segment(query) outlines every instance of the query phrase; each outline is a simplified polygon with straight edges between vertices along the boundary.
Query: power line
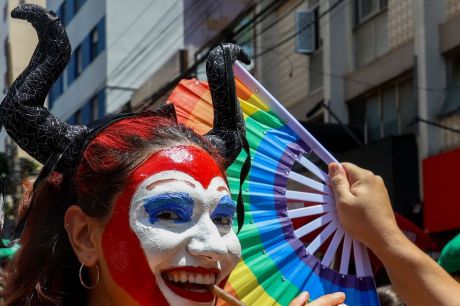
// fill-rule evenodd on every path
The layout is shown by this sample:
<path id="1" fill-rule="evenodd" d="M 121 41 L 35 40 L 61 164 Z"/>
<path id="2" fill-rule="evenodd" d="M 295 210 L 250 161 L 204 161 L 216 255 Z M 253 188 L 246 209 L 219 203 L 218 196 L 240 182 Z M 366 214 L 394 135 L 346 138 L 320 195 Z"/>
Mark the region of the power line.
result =
<path id="1" fill-rule="evenodd" d="M 143 8 L 140 14 L 139 14 L 134 18 L 135 20 L 134 22 L 130 23 L 131 24 L 127 27 L 125 29 L 116 39 L 115 41 L 110 44 L 107 48 L 108 49 L 109 49 L 118 43 L 119 40 L 124 37 L 124 33 L 125 34 L 135 25 L 137 21 L 141 19 L 149 10 L 157 1 L 158 0 L 152 0 L 154 1 L 150 1 L 150 2 L 147 6 Z"/>
<path id="2" fill-rule="evenodd" d="M 254 20 L 256 20 L 271 10 L 275 7 L 279 6 L 283 3 L 280 1 L 274 0 L 276 1 L 273 1 L 253 18 L 249 24 Z M 200 25 L 205 21 L 201 18 L 198 18 L 198 21 L 202 20 L 200 21 L 202 22 L 198 22 L 193 25 L 193 28 L 188 28 L 193 30 L 192 34 L 198 27 Z M 247 3 L 249 4 L 241 11 L 247 11 L 252 5 L 251 3 Z M 138 73 L 139 76 L 145 73 L 149 70 L 149 67 L 146 67 L 139 75 Z M 135 69 L 135 67 L 133 67 L 128 71 L 131 71 Z M 225 28 L 222 32 L 226 32 Z M 244 30 L 245 27 L 244 27 L 240 30 Z M 116 97 L 117 99 L 121 94 Z M 203 58 L 204 62 L 205 58 Z M 218 5 L 218 2 L 214 2 L 217 3 Z M 158 42 L 159 43 L 162 41 Z M 151 47 L 152 48 L 155 46 Z M 134 84 L 129 84 L 132 85 Z"/>
<path id="3" fill-rule="evenodd" d="M 255 58 L 259 57 L 271 51 L 295 38 L 295 37 L 303 32 L 309 27 L 314 24 L 315 21 L 312 21 L 297 31 L 293 34 L 272 46 L 272 47 L 268 48 L 261 52 L 253 56 Z M 338 0 L 326 10 L 320 14 L 319 14 L 318 18 L 319 20 L 325 16 L 345 1 L 343 0 Z"/>
<path id="4" fill-rule="evenodd" d="M 368 82 L 363 81 L 351 78 L 351 77 L 329 73 L 323 71 L 312 67 L 307 65 L 306 69 L 313 71 L 322 75 L 328 76 L 344 80 L 346 82 L 352 82 L 370 87 L 375 87 L 380 84 L 372 84 Z M 433 88 L 417 86 L 411 87 L 416 90 L 429 91 L 435 92 L 444 91 L 450 89 L 460 88 L 460 86 L 449 86 L 442 88 Z M 290 62 L 290 66 L 293 66 L 289 59 L 288 55 L 274 49 L 274 47 L 269 47 L 271 48 L 264 49 L 261 53 L 254 56 L 256 58 L 269 52 L 274 52 L 282 55 Z M 289 37 L 279 43 L 281 45 L 290 40 L 294 38 L 299 33 L 310 26 L 310 23 L 296 33 L 296 34 Z M 340 10 L 341 11 L 347 6 L 342 6 Z M 340 3 L 336 2 L 334 6 L 338 6 Z M 292 68 L 289 74 L 290 76 L 292 73 Z M 270 66 L 267 71 L 271 71 Z M 336 10 L 335 14 L 337 14 L 339 11 Z M 290 10 L 289 13 L 293 11 L 294 10 Z M 273 65 L 272 68 L 277 66 Z"/>
<path id="5" fill-rule="evenodd" d="M 167 27 L 162 30 L 162 34 L 161 38 L 156 41 L 155 44 L 148 46 L 148 49 L 144 50 L 145 51 L 138 55 L 140 56 L 144 54 L 142 58 L 137 57 L 133 59 L 133 61 L 137 61 L 141 63 L 142 63 L 145 58 L 149 56 L 149 52 L 147 51 L 154 49 L 159 46 L 163 43 L 166 37 L 166 33 L 182 14 L 179 14 Z M 193 25 L 193 31 L 195 31 L 198 27 L 200 25 L 205 22 L 205 18 L 199 18 L 198 20 L 202 22 L 198 22 Z M 128 70 L 123 74 L 129 74 L 134 70 L 135 72 L 137 67 L 134 65 L 129 65 L 132 67 L 127 67 Z M 142 75 L 149 70 L 151 68 L 147 66 L 140 74 L 138 72 L 138 76 Z M 173 45 L 175 42 L 175 40 L 168 37 L 169 38 Z M 178 38 L 182 37 L 182 33 L 178 32 Z M 215 6 L 219 4 L 219 2 L 215 2 L 214 4 Z M 203 14 L 207 14 L 206 12 Z"/>
<path id="6" fill-rule="evenodd" d="M 144 100 L 143 103 L 150 102 L 146 106 L 141 109 L 147 108 L 152 104 L 160 97 L 159 93 L 163 93 L 163 94 L 167 93 L 171 88 L 172 90 L 171 84 L 176 84 L 183 78 L 188 75 L 185 73 L 181 74 L 173 80 L 175 82 L 168 82 L 165 86 L 149 97 Z M 271 47 L 266 49 L 260 53 L 255 55 L 254 58 L 256 58 L 271 51 L 284 44 L 290 40 L 294 38 L 299 34 L 306 30 L 309 26 L 313 24 L 313 21 L 299 30 L 293 35 L 292 35 Z M 329 7 L 329 8 L 319 15 L 319 19 L 323 18 L 327 14 L 333 10 L 342 3 L 345 1 L 343 0 L 338 0 L 335 4 Z M 204 62 L 204 58 L 195 62 L 193 66 L 186 71 L 191 71 L 191 68 L 196 69 L 197 66 L 203 62 Z M 167 91 L 166 88 L 170 88 Z M 279 23 L 279 18 L 278 21 Z"/>
<path id="7" fill-rule="evenodd" d="M 164 19 L 159 19 L 158 22 L 154 23 L 146 32 L 143 37 L 139 40 L 139 44 L 134 45 L 131 49 L 132 52 L 128 52 L 126 56 L 121 60 L 126 64 L 118 66 L 115 70 L 111 72 L 107 79 L 110 79 L 112 76 L 117 75 L 121 72 L 135 60 L 138 55 L 141 54 L 149 47 L 150 43 L 148 41 L 141 49 L 140 45 L 145 42 L 152 33 L 153 29 L 159 27 L 161 22 L 168 22 L 162 20 Z M 176 0 L 169 8 L 165 15 L 166 16 L 175 9 L 175 4 L 180 2 L 182 0 Z M 164 29 L 162 29 L 160 36 L 164 33 Z M 177 20 L 177 17 L 172 19 L 173 21 Z M 196 4 L 199 0 L 195 0 Z"/>
<path id="8" fill-rule="evenodd" d="M 145 58 L 150 55 L 148 51 L 153 49 L 159 45 L 164 41 L 164 34 L 163 37 L 156 41 L 156 43 L 145 47 L 143 51 L 139 53 L 128 63 L 121 69 L 125 69 L 125 67 L 130 70 L 124 73 L 124 76 L 138 67 L 132 64 L 133 61 L 137 61 L 142 63 Z M 208 13 L 206 9 L 203 13 L 192 26 L 194 32 L 198 26 L 202 24 L 206 20 L 203 18 Z M 164 29 L 162 31 L 163 35 L 175 22 L 176 20 L 182 16 L 182 11 L 169 25 Z M 149 70 L 151 69 L 148 65 L 140 74 L 138 73 L 138 77 L 141 76 Z M 112 99 L 116 100 L 122 95 L 120 94 Z M 215 2 L 213 8 L 215 8 L 220 2 Z M 190 8 L 194 6 L 199 1 L 195 1 Z M 173 45 L 176 40 L 171 39 Z M 182 36 L 179 32 L 179 38 Z M 132 82 L 129 86 L 133 86 Z M 139 57 L 143 55 L 142 59 Z M 131 68 L 127 68 L 130 66 L 131 65 Z M 145 53 L 145 55 L 142 54 Z"/>
<path id="9" fill-rule="evenodd" d="M 265 52 L 265 51 L 270 52 L 274 52 L 280 54 L 281 54 L 286 58 L 290 60 L 289 56 L 278 50 L 274 49 L 271 50 L 260 48 L 261 49 Z M 331 13 L 330 19 L 334 18 L 337 14 L 341 12 L 347 6 L 345 5 Z M 268 67 L 269 68 L 264 71 L 268 72 L 272 71 L 275 67 L 277 67 L 276 63 L 272 65 Z M 288 32 L 287 30 L 285 34 L 291 32 L 295 29 L 295 24 Z M 320 28 L 325 25 L 326 22 L 321 23 L 321 20 L 317 21 L 320 23 Z M 294 10 L 292 9 L 283 17 L 285 17 Z M 290 74 L 294 74 L 295 69 L 294 67 L 293 72 L 291 69 Z M 308 27 L 309 25 L 305 26 Z"/>

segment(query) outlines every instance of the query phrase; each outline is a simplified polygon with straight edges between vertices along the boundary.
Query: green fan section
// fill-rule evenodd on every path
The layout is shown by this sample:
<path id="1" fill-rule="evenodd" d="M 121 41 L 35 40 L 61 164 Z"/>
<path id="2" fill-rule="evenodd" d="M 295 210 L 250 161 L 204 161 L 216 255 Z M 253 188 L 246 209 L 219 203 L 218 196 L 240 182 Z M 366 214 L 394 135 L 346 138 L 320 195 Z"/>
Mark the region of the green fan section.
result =
<path id="1" fill-rule="evenodd" d="M 250 195 L 250 184 L 247 180 L 243 184 L 243 196 L 245 203 L 245 222 L 242 231 L 238 234 L 242 248 L 242 259 L 256 277 L 259 284 L 265 291 L 281 305 L 288 305 L 291 300 L 299 294 L 299 289 L 280 273 L 275 263 L 264 251 L 258 228 L 253 222 L 251 214 Z M 251 148 L 251 155 L 256 155 L 258 146 L 265 136 L 264 132 L 283 127 L 284 123 L 273 113 L 259 110 L 246 119 L 247 138 Z M 243 150 L 232 165 L 228 168 L 227 172 L 230 188 L 235 200 L 238 195 L 240 179 L 239 178 L 241 167 L 246 157 L 246 153 Z M 251 171 L 247 177 L 251 178 Z"/>

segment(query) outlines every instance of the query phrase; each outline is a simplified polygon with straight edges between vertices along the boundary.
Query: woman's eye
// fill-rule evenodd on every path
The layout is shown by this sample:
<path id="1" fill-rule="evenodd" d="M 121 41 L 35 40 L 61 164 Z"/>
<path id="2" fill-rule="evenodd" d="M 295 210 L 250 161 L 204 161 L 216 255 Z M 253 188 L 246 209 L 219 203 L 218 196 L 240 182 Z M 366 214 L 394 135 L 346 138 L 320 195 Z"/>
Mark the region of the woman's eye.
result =
<path id="1" fill-rule="evenodd" d="M 213 222 L 218 225 L 232 225 L 233 221 L 233 218 L 229 216 L 218 216 L 214 218 L 213 217 Z"/>
<path id="2" fill-rule="evenodd" d="M 156 215 L 157 219 L 162 220 L 178 220 L 180 219 L 178 215 L 178 214 L 175 213 L 171 211 L 164 211 Z"/>

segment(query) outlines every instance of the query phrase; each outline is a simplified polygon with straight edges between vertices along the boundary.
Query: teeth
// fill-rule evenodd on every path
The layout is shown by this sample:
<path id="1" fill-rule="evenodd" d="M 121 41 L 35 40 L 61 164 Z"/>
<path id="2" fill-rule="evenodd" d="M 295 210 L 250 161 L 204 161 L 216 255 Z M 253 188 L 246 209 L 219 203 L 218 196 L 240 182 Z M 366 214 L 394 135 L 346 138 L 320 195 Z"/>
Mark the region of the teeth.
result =
<path id="1" fill-rule="evenodd" d="M 175 282 L 179 282 L 180 276 L 181 275 L 177 272 L 175 272 L 174 274 L 173 272 L 173 277 Z"/>
<path id="2" fill-rule="evenodd" d="M 199 284 L 205 284 L 204 280 L 204 276 L 202 274 L 198 274 L 196 277 L 196 283 Z"/>
<path id="3" fill-rule="evenodd" d="M 207 285 L 214 284 L 216 278 L 214 274 L 205 274 L 189 272 L 179 271 L 171 271 L 163 274 L 167 281 L 186 283 L 185 282 Z"/>

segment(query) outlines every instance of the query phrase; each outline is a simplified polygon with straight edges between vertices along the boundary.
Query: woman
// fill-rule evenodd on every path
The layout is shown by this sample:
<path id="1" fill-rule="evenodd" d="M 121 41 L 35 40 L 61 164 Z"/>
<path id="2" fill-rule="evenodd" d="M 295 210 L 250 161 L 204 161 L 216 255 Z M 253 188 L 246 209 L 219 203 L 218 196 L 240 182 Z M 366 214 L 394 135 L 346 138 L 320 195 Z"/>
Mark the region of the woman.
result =
<path id="1" fill-rule="evenodd" d="M 156 112 L 118 115 L 87 126 L 72 126 L 52 116 L 42 105 L 52 84 L 62 72 L 70 57 L 70 45 L 64 29 L 55 14 L 35 5 L 26 4 L 14 9 L 12 16 L 30 21 L 39 35 L 39 43 L 28 67 L 13 84 L 0 108 L 0 118 L 9 134 L 20 146 L 44 165 L 27 202 L 28 208 L 17 229 L 22 247 L 11 264 L 4 295 L 6 305 L 212 305 L 215 299 L 209 288 L 216 284 L 222 287 L 240 257 L 240 244 L 231 227 L 236 210 L 241 221 L 242 213 L 231 199 L 224 170 L 236 157 L 243 146 L 244 124 L 232 86 L 231 63 L 238 59 L 248 63 L 248 58 L 237 45 L 224 45 L 213 50 L 206 66 L 214 105 L 214 127 L 204 138 L 176 123 L 173 107 L 167 106 Z M 338 305 L 344 296 L 326 296 L 311 305 Z M 292 305 L 304 305 L 308 297 L 304 293 Z"/>

